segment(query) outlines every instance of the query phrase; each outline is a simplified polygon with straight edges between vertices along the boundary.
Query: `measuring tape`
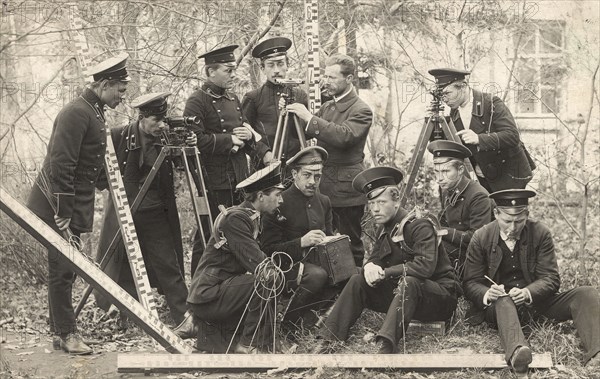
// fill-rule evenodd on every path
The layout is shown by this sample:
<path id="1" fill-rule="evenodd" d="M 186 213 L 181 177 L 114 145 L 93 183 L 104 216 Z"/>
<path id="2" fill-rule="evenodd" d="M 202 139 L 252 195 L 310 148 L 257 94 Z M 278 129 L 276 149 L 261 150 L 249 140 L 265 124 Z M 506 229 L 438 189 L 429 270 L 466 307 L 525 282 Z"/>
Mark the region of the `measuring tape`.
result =
<path id="1" fill-rule="evenodd" d="M 111 300 L 120 310 L 125 312 L 138 325 L 168 351 L 172 353 L 191 354 L 192 348 L 184 342 L 160 321 L 156 313 L 149 312 L 137 301 L 109 277 L 92 261 L 73 247 L 62 237 L 30 210 L 21 204 L 3 189 L 0 186 L 0 208 L 26 231 L 47 248 L 55 248 L 67 259 L 73 264 L 74 271 L 86 281 L 91 284 L 104 296 Z"/>
<path id="2" fill-rule="evenodd" d="M 304 0 L 305 10 L 305 24 L 306 34 L 305 34 L 307 49 L 307 78 L 309 97 L 309 109 L 313 114 L 317 112 L 321 106 L 320 85 L 319 87 L 320 75 L 320 63 L 319 58 L 320 50 L 319 35 L 318 12 L 318 0 Z"/>

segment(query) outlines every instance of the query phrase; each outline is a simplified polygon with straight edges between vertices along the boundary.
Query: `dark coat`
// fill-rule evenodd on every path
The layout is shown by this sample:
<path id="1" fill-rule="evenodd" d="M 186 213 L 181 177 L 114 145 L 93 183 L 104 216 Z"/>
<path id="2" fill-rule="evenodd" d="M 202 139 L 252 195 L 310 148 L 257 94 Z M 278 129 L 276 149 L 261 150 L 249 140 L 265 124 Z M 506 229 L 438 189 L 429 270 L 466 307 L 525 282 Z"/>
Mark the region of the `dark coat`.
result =
<path id="1" fill-rule="evenodd" d="M 306 197 L 293 183 L 289 188 L 282 192 L 283 204 L 279 207 L 280 215 L 266 215 L 262 219 L 261 245 L 264 252 L 270 255 L 274 252 L 286 252 L 296 261 L 302 260 L 304 251 L 301 247 L 300 240 L 310 230 L 321 230 L 327 235 L 333 235 L 331 202 L 328 197 L 318 192 L 313 197 Z"/>
<path id="2" fill-rule="evenodd" d="M 209 190 L 229 190 L 234 191 L 237 184 L 249 176 L 248 162 L 246 154 L 253 155 L 256 145 L 254 140 L 247 141 L 245 146 L 234 153 L 230 151 L 233 147 L 232 136 L 233 128 L 240 127 L 246 121 L 242 113 L 241 104 L 237 96 L 211 83 L 207 82 L 190 96 L 185 104 L 184 116 L 200 116 L 200 124 L 190 128 L 196 133 L 198 141 L 197 145 L 201 155 L 202 165 L 205 172 L 205 183 Z"/>
<path id="3" fill-rule="evenodd" d="M 400 224 L 409 212 L 400 207 L 394 219 L 379 228 L 377 240 L 373 248 L 373 252 L 367 263 L 371 262 L 383 268 L 385 272 L 386 280 L 390 279 L 395 280 L 405 275 L 414 277 L 423 280 L 428 279 L 436 282 L 453 293 L 456 287 L 455 276 L 451 263 L 443 247 L 437 245 L 437 238 L 433 226 L 427 219 L 417 219 L 405 224 L 403 229 L 404 243 L 393 243 L 390 233 L 396 224 Z"/>
<path id="4" fill-rule="evenodd" d="M 474 162 L 479 165 L 490 187 L 493 192 L 505 189 L 522 188 L 532 179 L 532 171 L 535 167 L 523 145 L 513 116 L 502 100 L 496 96 L 478 91 L 473 89 L 473 108 L 470 129 L 479 135 L 479 145 L 466 145 L 472 152 Z M 457 130 L 464 130 L 458 109 L 452 109 L 451 117 L 455 124 Z"/>
<path id="5" fill-rule="evenodd" d="M 443 236 L 442 240 L 447 243 L 454 249 L 461 249 L 461 251 L 466 251 L 472 236 L 475 231 L 490 222 L 492 214 L 491 209 L 491 201 L 488 196 L 490 194 L 479 184 L 463 176 L 453 192 L 442 194 L 441 204 L 443 208 L 440 219 L 440 224 L 448 230 L 448 234 Z"/>
<path id="6" fill-rule="evenodd" d="M 546 298 L 557 293 L 560 286 L 560 279 L 554 245 L 550 231 L 545 225 L 530 219 L 526 223 L 518 242 L 521 268 L 534 304 L 539 304 Z M 463 284 L 465 296 L 470 300 L 480 309 L 484 308 L 483 299 L 485 294 L 492 284 L 483 275 L 490 277 L 498 284 L 502 284 L 504 278 L 500 277 L 499 268 L 503 255 L 499 242 L 500 238 L 500 229 L 497 221 L 493 221 L 475 232 L 468 249 Z"/>
<path id="7" fill-rule="evenodd" d="M 86 88 L 81 96 L 73 100 L 62 109 L 55 119 L 44 162 L 28 199 L 28 207 L 42 219 L 52 222 L 55 214 L 61 217 L 71 218 L 70 228 L 88 233 L 93 227 L 95 188 L 105 189 L 108 185 L 104 179 L 104 158 L 106 147 L 106 128 L 103 111 L 104 104 L 92 90 Z M 44 187 L 43 181 L 49 186 L 50 194 L 56 199 L 57 211 L 55 212 L 40 187 Z"/>
<path id="8" fill-rule="evenodd" d="M 329 101 L 322 105 L 316 115 L 312 117 L 306 129 L 306 135 L 310 138 L 316 138 L 319 146 L 325 148 L 329 154 L 328 159 L 324 166 L 320 189 L 322 193 L 330 198 L 333 207 L 345 207 L 362 205 L 366 204 L 366 196 L 352 188 L 352 182 L 356 175 L 365 168 L 363 164 L 365 143 L 371 126 L 373 122 L 373 113 L 369 106 L 362 100 L 358 96 L 355 89 L 353 90 L 338 102 Z"/>
<path id="9" fill-rule="evenodd" d="M 260 87 L 245 94 L 242 101 L 243 112 L 248 122 L 262 137 L 261 143 L 264 143 L 269 149 L 273 148 L 279 117 L 279 101 L 282 93 L 286 93 L 286 88 L 282 85 L 278 85 L 268 81 Z M 300 150 L 300 144 L 295 132 L 291 131 L 288 136 L 287 141 L 286 157 L 291 157 Z M 308 107 L 308 96 L 305 91 L 296 87 L 292 87 L 293 100 Z M 305 129 L 302 120 L 298 119 L 302 128 Z M 294 126 L 290 121 L 289 126 Z"/>
<path id="10" fill-rule="evenodd" d="M 260 221 L 251 219 L 257 212 L 249 202 L 244 202 L 238 206 L 231 208 L 220 224 L 219 230 L 215 231 L 209 240 L 192 279 L 187 302 L 194 304 L 202 304 L 215 300 L 221 296 L 219 284 L 228 279 L 236 276 L 243 275 L 247 272 L 254 273 L 255 269 L 266 257 L 256 239 Z M 214 247 L 216 242 L 215 235 L 218 231 L 222 233 L 228 243 L 218 248 Z"/>
<path id="11" fill-rule="evenodd" d="M 128 201 L 131 207 L 148 173 L 142 164 L 142 149 L 139 122 L 135 121 L 127 126 L 112 129 L 111 134 L 115 148 L 120 170 L 123 180 Z M 164 160 L 151 184 L 150 188 L 158 191 L 161 200 L 167 210 L 168 222 L 164 227 L 170 229 L 174 246 L 181 272 L 184 272 L 183 259 L 183 245 L 181 235 L 180 223 L 177 210 L 173 178 L 173 162 L 168 154 Z M 100 236 L 96 260 L 100 261 L 110 244 L 114 235 L 119 229 L 119 225 L 112 198 L 109 196 L 106 201 L 102 228 Z M 117 282 L 122 265 L 127 264 L 128 258 L 122 241 L 104 270 L 106 274 Z M 152 287 L 159 287 L 156 278 L 150 276 Z"/>

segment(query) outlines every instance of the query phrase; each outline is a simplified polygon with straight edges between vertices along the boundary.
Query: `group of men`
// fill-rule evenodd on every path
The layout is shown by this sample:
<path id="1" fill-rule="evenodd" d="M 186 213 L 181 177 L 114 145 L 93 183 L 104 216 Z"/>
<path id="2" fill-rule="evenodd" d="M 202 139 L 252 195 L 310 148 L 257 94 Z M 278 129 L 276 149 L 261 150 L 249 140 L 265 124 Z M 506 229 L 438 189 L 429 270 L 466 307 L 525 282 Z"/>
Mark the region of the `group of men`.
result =
<path id="1" fill-rule="evenodd" d="M 375 115 L 353 87 L 356 68 L 353 58 L 337 53 L 327 59 L 321 86 L 331 97 L 314 116 L 307 108 L 307 93 L 279 82 L 287 77 L 289 38 L 277 37 L 260 42 L 252 51 L 268 81 L 259 88 L 246 94 L 241 102 L 231 91 L 236 80 L 235 44 L 204 53 L 206 82 L 187 99 L 183 116 L 195 117 L 184 145 L 198 147 L 211 212 L 214 231 L 206 243 L 196 234 L 192 256 L 190 289 L 185 286 L 181 237 L 173 184 L 173 158 L 164 159 L 133 219 L 152 284 L 165 294 L 177 332 L 183 338 L 196 337 L 199 350 L 248 353 L 265 348 L 271 339 L 274 312 L 264 311 L 270 300 L 256 294 L 256 283 L 275 283 L 277 270 L 264 270 L 263 263 L 276 252 L 286 252 L 294 263 L 284 292 L 292 297 L 290 309 L 301 319 L 303 311 L 323 302 L 328 292 L 341 293 L 317 334 L 325 347 L 331 340 L 344 340 L 365 307 L 387 314 L 376 338 L 380 353 L 394 353 L 411 319 L 444 321 L 450 319 L 462 294 L 473 303 L 470 320 L 486 320 L 498 327 L 507 361 L 517 373 L 526 373 L 532 356 L 519 324 L 526 313 L 560 320 L 573 319 L 582 339 L 587 365 L 600 366 L 600 298 L 596 290 L 587 286 L 558 294 L 560 282 L 551 234 L 541 223 L 528 219 L 528 199 L 536 194 L 524 188 L 531 178 L 533 163 L 522 143 L 512 115 L 499 98 L 470 89 L 466 79 L 468 72 L 454 69 L 431 69 L 462 143 L 440 140 L 429 143 L 442 201 L 439 224 L 400 207 L 401 170 L 390 167 L 364 168 L 364 147 Z M 69 229 L 75 235 L 91 231 L 95 188 L 106 188 L 102 167 L 106 137 L 105 106 L 115 108 L 123 99 L 128 79 L 125 57 L 107 60 L 91 70 L 95 82 L 57 115 L 42 171 L 31 193 L 29 207 L 58 233 Z M 111 131 L 127 195 L 131 203 L 151 171 L 165 141 L 168 92 L 143 95 L 131 104 L 140 111 L 137 121 Z M 51 331 L 55 334 L 54 347 L 75 355 L 92 352 L 77 332 L 71 296 L 74 273 L 68 261 L 58 251 L 49 249 L 49 303 Z M 335 233 L 348 236 L 356 271 L 346 282 L 332 289 L 326 269 L 307 259 L 313 248 Z M 282 164 L 272 155 L 281 112 L 295 116 L 306 137 L 315 139 L 318 146 L 304 147 L 292 134 L 283 148 L 290 158 L 285 163 L 292 182 L 287 189 L 282 185 Z M 361 225 L 366 205 L 379 229 L 372 252 L 365 262 Z M 105 270 L 135 296 L 125 258 L 115 260 Z M 117 229 L 115 211 L 107 208 L 98 256 L 102 254 Z M 206 347 L 206 330 L 212 326 L 225 337 Z M 240 323 L 231 334 L 223 326 L 234 319 Z M 476 175 L 470 178 L 464 161 L 470 159 Z M 280 100 L 284 92 L 294 98 L 291 103 Z M 231 337 L 236 344 L 222 343 Z"/>

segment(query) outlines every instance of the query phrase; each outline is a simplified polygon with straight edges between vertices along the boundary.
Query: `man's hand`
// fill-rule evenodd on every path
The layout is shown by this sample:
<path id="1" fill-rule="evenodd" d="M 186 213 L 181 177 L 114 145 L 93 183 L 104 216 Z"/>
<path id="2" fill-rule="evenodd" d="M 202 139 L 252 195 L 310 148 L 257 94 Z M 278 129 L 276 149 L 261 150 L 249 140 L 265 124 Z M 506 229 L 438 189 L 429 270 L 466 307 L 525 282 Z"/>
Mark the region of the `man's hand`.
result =
<path id="1" fill-rule="evenodd" d="M 301 247 L 310 247 L 314 246 L 318 244 L 326 237 L 325 233 L 321 230 L 311 230 L 302 237 L 300 241 Z"/>
<path id="2" fill-rule="evenodd" d="M 371 262 L 370 262 L 364 266 L 364 276 L 367 283 L 370 287 L 374 287 L 377 283 L 385 278 L 385 273 L 383 268 Z"/>
<path id="3" fill-rule="evenodd" d="M 69 227 L 71 220 L 71 218 L 61 217 L 54 215 L 54 219 L 57 226 L 58 226 L 59 230 L 63 231 L 67 229 Z"/>
<path id="4" fill-rule="evenodd" d="M 247 141 L 251 139 L 252 139 L 252 132 L 246 127 L 241 126 L 243 127 L 237 127 L 233 129 L 233 135 L 237 137 L 243 141 Z"/>
<path id="5" fill-rule="evenodd" d="M 462 130 L 457 132 L 457 136 L 459 136 L 463 140 L 465 144 L 471 144 L 478 145 L 479 143 L 479 136 L 475 132 L 470 129 L 465 129 L 467 130 Z"/>
<path id="6" fill-rule="evenodd" d="M 197 142 L 197 138 L 196 134 L 192 132 L 186 139 L 185 142 L 187 146 L 196 146 Z"/>
<path id="7" fill-rule="evenodd" d="M 284 97 L 280 97 L 278 104 L 278 106 L 279 110 L 283 110 L 286 106 L 286 101 Z"/>
<path id="8" fill-rule="evenodd" d="M 241 147 L 240 148 L 244 146 L 244 141 L 243 141 L 238 137 L 236 135 L 232 135 L 232 141 L 233 145 L 237 146 Z"/>
<path id="9" fill-rule="evenodd" d="M 507 296 L 506 291 L 505 293 L 504 285 L 495 285 L 494 283 L 486 293 L 487 295 L 487 300 L 491 303 L 495 301 L 500 297 L 505 296 Z"/>
<path id="10" fill-rule="evenodd" d="M 266 166 L 270 164 L 270 163 L 274 161 L 274 157 L 272 152 L 270 151 L 267 151 L 263 157 L 263 164 Z"/>
<path id="11" fill-rule="evenodd" d="M 312 114 L 306 107 L 306 106 L 300 103 L 295 103 L 287 105 L 286 110 L 296 115 L 301 119 L 306 122 L 309 122 L 313 115 Z"/>
<path id="12" fill-rule="evenodd" d="M 516 305 L 520 305 L 524 303 L 529 301 L 528 291 L 525 291 L 524 289 L 513 287 L 509 292 L 508 294 Z"/>

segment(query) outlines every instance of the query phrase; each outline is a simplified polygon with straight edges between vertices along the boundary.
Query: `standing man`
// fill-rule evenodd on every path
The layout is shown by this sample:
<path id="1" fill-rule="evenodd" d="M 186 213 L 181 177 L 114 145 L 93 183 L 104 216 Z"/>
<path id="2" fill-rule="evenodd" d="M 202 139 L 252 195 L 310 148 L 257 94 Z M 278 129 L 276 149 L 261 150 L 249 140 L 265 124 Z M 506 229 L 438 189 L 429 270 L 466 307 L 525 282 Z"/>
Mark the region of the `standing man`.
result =
<path id="1" fill-rule="evenodd" d="M 234 353 L 251 353 L 268 345 L 272 341 L 270 333 L 272 327 L 271 314 L 267 311 L 261 312 L 267 305 L 255 291 L 255 281 L 267 281 L 272 279 L 270 270 L 263 271 L 264 277 L 257 277 L 255 273 L 256 267 L 267 258 L 257 242 L 261 215 L 274 213 L 282 201 L 281 194 L 282 188 L 279 162 L 258 171 L 236 186 L 245 193 L 244 203 L 229 209 L 217 220 L 214 231 L 193 277 L 187 301 L 191 310 L 184 322 L 175 329 L 175 333 L 184 338 L 198 336 L 197 349 L 211 352 L 226 352 L 228 338 L 222 337 L 226 343 L 221 346 L 203 346 L 198 331 L 198 320 L 221 325 L 232 318 L 236 323 L 245 316 L 240 327 L 241 341 L 232 348 Z M 226 332 L 220 328 L 221 333 Z"/>
<path id="2" fill-rule="evenodd" d="M 276 37 L 261 41 L 252 51 L 252 56 L 260 60 L 260 66 L 267 80 L 260 88 L 247 92 L 242 101 L 244 114 L 250 124 L 264 138 L 260 141 L 267 145 L 270 149 L 274 148 L 274 143 L 279 117 L 279 99 L 288 92 L 285 85 L 277 84 L 277 80 L 286 79 L 289 62 L 287 52 L 293 43 L 290 39 L 283 37 Z M 289 134 L 284 152 L 288 158 L 294 155 L 300 150 L 300 143 L 293 129 Z M 292 95 L 294 100 L 308 107 L 308 95 L 301 88 L 291 87 Z M 272 159 L 272 155 L 267 155 L 267 159 Z"/>
<path id="3" fill-rule="evenodd" d="M 205 68 L 206 82 L 190 96 L 185 105 L 184 116 L 195 116 L 199 122 L 191 129 L 198 137 L 198 148 L 201 154 L 202 168 L 205 172 L 204 178 L 208 193 L 208 200 L 213 220 L 202 220 L 206 223 L 213 222 L 219 213 L 218 204 L 227 207 L 239 204 L 243 199 L 241 195 L 235 191 L 236 185 L 249 176 L 249 166 L 246 154 L 254 155 L 256 146 L 251 128 L 245 124 L 241 103 L 235 94 L 229 91 L 234 87 L 236 76 L 236 66 L 233 51 L 239 46 L 231 45 L 211 51 L 200 56 L 205 59 Z M 193 274 L 203 250 L 200 233 L 196 231 L 192 256 L 192 274 Z M 204 230 L 209 230 L 207 224 Z"/>
<path id="4" fill-rule="evenodd" d="M 496 220 L 476 231 L 469 246 L 465 268 L 464 287 L 465 296 L 475 304 L 479 310 L 478 320 L 497 325 L 506 360 L 520 377 L 527 377 L 528 367 L 532 360 L 532 354 L 521 328 L 521 320 L 526 321 L 537 316 L 543 316 L 556 321 L 572 320 L 583 343 L 584 351 L 584 363 L 597 369 L 600 365 L 600 296 L 594 287 L 578 287 L 559 294 L 560 279 L 551 232 L 546 226 L 529 218 L 528 199 L 536 195 L 534 191 L 520 189 L 497 191 L 489 196 L 497 203 L 494 212 Z"/>
<path id="5" fill-rule="evenodd" d="M 361 272 L 352 276 L 340 295 L 319 334 L 326 342 L 347 339 L 349 331 L 366 307 L 378 312 L 387 312 L 383 323 L 376 337 L 379 354 L 391 354 L 396 352 L 398 343 L 413 317 L 425 321 L 441 321 L 449 319 L 457 306 L 456 285 L 455 278 L 451 264 L 443 248 L 437 244 L 437 237 L 432 223 L 425 219 L 409 220 L 407 211 L 400 207 L 400 191 L 397 186 L 401 182 L 403 175 L 399 170 L 389 167 L 374 167 L 361 172 L 353 181 L 354 188 L 365 194 L 369 202 L 369 209 L 379 227 L 378 236 L 371 256 Z"/>
<path id="6" fill-rule="evenodd" d="M 282 193 L 283 203 L 279 208 L 279 214 L 268 215 L 263 218 L 263 226 L 261 236 L 261 245 L 265 253 L 284 252 L 290 255 L 298 269 L 293 271 L 293 278 L 287 278 L 294 281 L 302 269 L 299 287 L 289 307 L 289 314 L 300 314 L 308 309 L 307 305 L 317 298 L 321 299 L 320 295 L 328 280 L 327 272 L 320 266 L 307 262 L 301 263 L 307 256 L 310 249 L 321 242 L 328 235 L 333 235 L 332 218 L 332 209 L 330 199 L 318 191 L 319 185 L 322 175 L 323 164 L 327 161 L 327 151 L 317 146 L 311 146 L 301 150 L 286 163 L 291 170 L 293 184 Z M 299 262 L 304 266 L 299 269 Z"/>
<path id="7" fill-rule="evenodd" d="M 471 161 L 481 184 L 487 191 L 492 192 L 512 188 L 524 188 L 531 179 L 535 165 L 520 139 L 520 135 L 513 117 L 509 110 L 500 98 L 470 88 L 466 79 L 470 72 L 456 69 L 433 69 L 428 72 L 435 77 L 437 87 L 442 88 L 444 94 L 442 99 L 451 109 L 450 116 L 455 126 L 459 136 L 472 153 Z"/>
<path id="8" fill-rule="evenodd" d="M 82 232 L 92 232 L 94 211 L 95 187 L 101 185 L 98 181 L 99 175 L 103 170 L 103 164 L 106 147 L 106 124 L 104 114 L 104 107 L 115 108 L 124 98 L 129 78 L 126 68 L 126 56 L 118 56 L 104 61 L 88 71 L 93 77 L 93 81 L 80 96 L 65 106 L 56 117 L 48 145 L 47 155 L 28 199 L 28 207 L 57 232 L 65 234 L 69 229 L 78 238 Z M 84 343 L 77 330 L 72 301 L 72 286 L 76 276 L 69 261 L 58 250 L 51 248 L 48 252 L 49 279 L 48 288 L 49 316 L 50 331 L 54 334 L 53 347 L 72 354 L 90 354 L 93 350 Z"/>
<path id="9" fill-rule="evenodd" d="M 460 143 L 444 140 L 438 140 L 428 144 L 428 149 L 433 155 L 434 170 L 437 182 L 440 187 L 442 210 L 440 214 L 440 223 L 447 232 L 442 238 L 442 243 L 455 269 L 458 279 L 462 278 L 467 248 L 474 232 L 491 221 L 491 202 L 488 197 L 489 193 L 478 183 L 468 178 L 466 174 L 465 159 L 471 156 L 470 150 Z"/>
<path id="10" fill-rule="evenodd" d="M 364 195 L 352 188 L 352 180 L 363 170 L 364 148 L 369 130 L 373 122 L 373 112 L 367 104 L 359 98 L 352 84 L 356 68 L 353 58 L 341 54 L 334 54 L 327 59 L 323 82 L 323 87 L 334 99 L 323 104 L 314 117 L 304 104 L 296 103 L 288 105 L 286 109 L 307 123 L 306 134 L 307 138 L 316 138 L 319 146 L 328 151 L 329 157 L 323 169 L 323 176 L 320 187 L 322 193 L 331 199 L 334 216 L 334 227 L 340 233 L 350 236 L 352 252 L 357 266 L 362 266 L 364 255 L 364 248 L 361 238 L 361 220 L 363 216 L 366 199 Z"/>
<path id="11" fill-rule="evenodd" d="M 164 294 L 175 326 L 181 322 L 186 311 L 187 288 L 184 281 L 183 256 L 183 248 L 173 180 L 173 162 L 168 154 L 160 166 L 137 211 L 133 216 L 136 232 L 152 286 L 158 288 L 160 293 Z M 165 132 L 168 127 L 164 120 L 167 112 L 169 92 L 145 94 L 135 99 L 131 105 L 140 110 L 138 119 L 125 127 L 116 128 L 111 131 L 122 176 L 129 203 L 132 204 L 149 174 L 163 146 L 167 141 Z M 136 299 L 137 294 L 125 248 L 122 242 L 104 271 Z M 115 233 L 119 230 L 118 219 L 112 201 L 109 197 L 105 210 L 104 222 L 99 242 L 97 259 L 102 259 Z M 107 310 L 110 305 L 106 299 L 96 294 L 96 300 L 99 306 Z M 191 133 L 185 143 L 189 146 L 195 146 L 197 141 L 195 133 Z"/>

